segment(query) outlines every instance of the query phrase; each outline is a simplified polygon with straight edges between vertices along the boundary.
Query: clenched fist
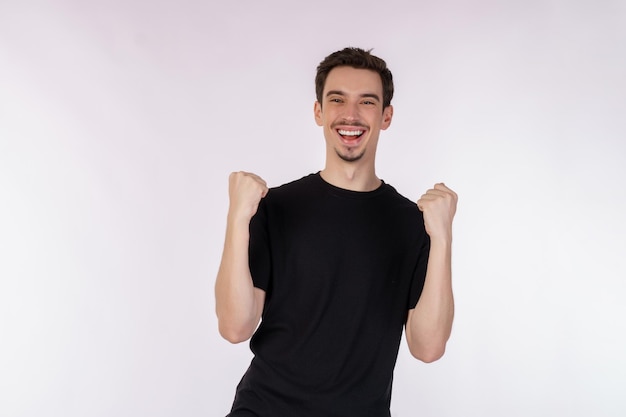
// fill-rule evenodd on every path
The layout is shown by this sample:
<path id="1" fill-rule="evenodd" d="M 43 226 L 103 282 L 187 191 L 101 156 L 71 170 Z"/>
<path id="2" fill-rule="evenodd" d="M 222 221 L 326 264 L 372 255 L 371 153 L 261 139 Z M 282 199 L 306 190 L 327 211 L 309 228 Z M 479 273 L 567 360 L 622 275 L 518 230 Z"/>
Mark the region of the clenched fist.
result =
<path id="1" fill-rule="evenodd" d="M 230 201 L 229 214 L 234 219 L 238 219 L 248 221 L 253 217 L 257 210 L 260 201 L 268 192 L 268 188 L 266 182 L 258 176 L 252 173 L 240 171 L 231 173 L 229 177 L 229 197 Z"/>
<path id="2" fill-rule="evenodd" d="M 442 183 L 434 184 L 434 188 L 426 191 L 417 202 L 417 206 L 423 213 L 426 231 L 431 239 L 447 239 L 449 242 L 452 238 L 452 224 L 456 209 L 458 197 L 456 193 Z"/>

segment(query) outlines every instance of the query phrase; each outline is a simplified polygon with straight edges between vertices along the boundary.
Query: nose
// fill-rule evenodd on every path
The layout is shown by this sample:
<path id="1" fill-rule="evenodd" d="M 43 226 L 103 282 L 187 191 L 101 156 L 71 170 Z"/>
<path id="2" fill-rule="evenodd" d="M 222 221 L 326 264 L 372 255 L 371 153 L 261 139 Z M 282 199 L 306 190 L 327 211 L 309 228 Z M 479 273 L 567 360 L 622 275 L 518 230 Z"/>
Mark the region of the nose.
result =
<path id="1" fill-rule="evenodd" d="M 359 111 L 358 102 L 349 102 L 351 103 L 347 103 L 344 107 L 344 113 L 343 115 L 346 120 L 350 121 L 359 120 Z"/>

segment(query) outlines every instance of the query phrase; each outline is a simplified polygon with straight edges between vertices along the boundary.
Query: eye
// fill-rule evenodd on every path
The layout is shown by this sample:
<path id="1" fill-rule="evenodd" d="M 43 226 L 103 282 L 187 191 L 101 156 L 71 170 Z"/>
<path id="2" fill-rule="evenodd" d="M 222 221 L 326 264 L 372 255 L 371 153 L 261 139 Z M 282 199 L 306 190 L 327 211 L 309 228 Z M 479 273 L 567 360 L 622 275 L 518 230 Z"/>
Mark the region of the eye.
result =
<path id="1" fill-rule="evenodd" d="M 376 106 L 378 102 L 379 101 L 377 101 L 373 99 L 366 98 L 364 99 L 363 99 L 361 103 L 368 106 Z"/>
<path id="2" fill-rule="evenodd" d="M 335 103 L 341 103 L 342 101 L 342 99 L 337 97 L 333 97 L 335 98 L 330 98 L 329 101 Z"/>

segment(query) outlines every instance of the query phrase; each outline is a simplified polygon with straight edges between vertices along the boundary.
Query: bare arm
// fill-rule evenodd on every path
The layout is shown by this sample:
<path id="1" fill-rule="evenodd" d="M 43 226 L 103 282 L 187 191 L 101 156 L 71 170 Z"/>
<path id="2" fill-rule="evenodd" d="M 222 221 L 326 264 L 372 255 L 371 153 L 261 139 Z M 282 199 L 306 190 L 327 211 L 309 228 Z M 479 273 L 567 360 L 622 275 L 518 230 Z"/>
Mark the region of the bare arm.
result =
<path id="1" fill-rule="evenodd" d="M 452 222 L 456 211 L 457 195 L 443 184 L 436 184 L 434 189 L 428 190 L 418 202 L 418 207 L 423 211 L 426 230 L 430 237 L 431 243 L 424 287 L 416 308 L 409 310 L 406 327 L 406 336 L 409 348 L 413 356 L 425 362 L 432 362 L 443 356 L 447 342 L 450 336 L 454 314 L 454 304 L 451 280 L 451 262 Z"/>
<path id="2" fill-rule="evenodd" d="M 230 203 L 227 220 L 226 234 L 223 253 L 215 284 L 216 312 L 218 318 L 220 334 L 227 340 L 233 343 L 243 342 L 251 337 L 259 322 L 263 309 L 265 294 L 263 290 L 254 287 L 248 263 L 249 231 L 250 220 L 256 212 L 260 201 L 268 192 L 267 184 L 259 177 L 253 174 L 242 172 L 231 173 L 229 180 L 229 193 Z"/>

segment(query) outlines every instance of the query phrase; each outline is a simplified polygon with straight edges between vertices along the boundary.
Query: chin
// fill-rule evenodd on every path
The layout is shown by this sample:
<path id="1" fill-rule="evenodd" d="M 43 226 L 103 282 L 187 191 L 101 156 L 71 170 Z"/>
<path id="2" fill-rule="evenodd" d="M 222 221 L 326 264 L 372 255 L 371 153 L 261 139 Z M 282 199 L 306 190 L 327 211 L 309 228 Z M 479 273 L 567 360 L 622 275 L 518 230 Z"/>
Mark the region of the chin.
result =
<path id="1" fill-rule="evenodd" d="M 341 159 L 346 162 L 355 162 L 360 160 L 364 157 L 365 153 L 365 150 L 360 153 L 352 153 L 347 155 L 342 153 L 338 151 L 336 151 L 336 153 L 340 159 Z"/>

